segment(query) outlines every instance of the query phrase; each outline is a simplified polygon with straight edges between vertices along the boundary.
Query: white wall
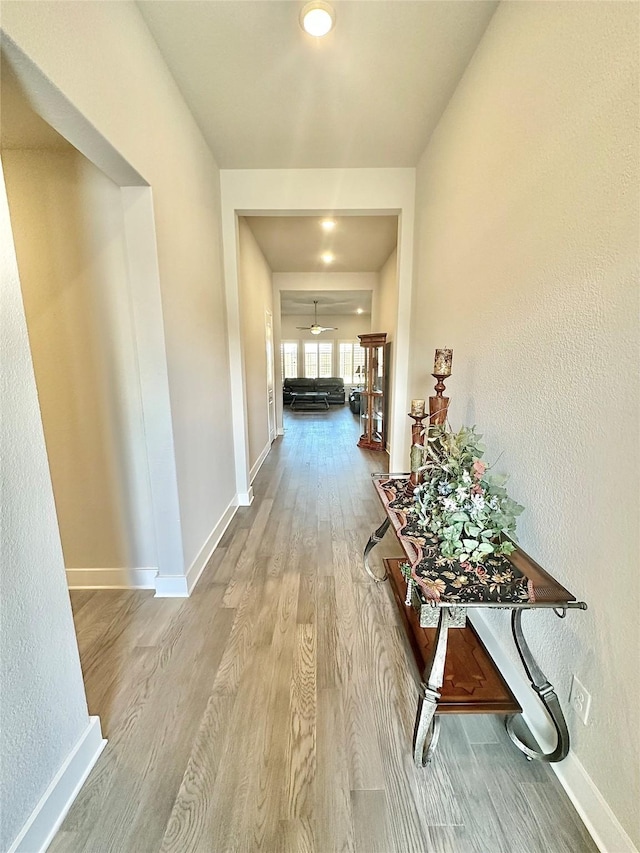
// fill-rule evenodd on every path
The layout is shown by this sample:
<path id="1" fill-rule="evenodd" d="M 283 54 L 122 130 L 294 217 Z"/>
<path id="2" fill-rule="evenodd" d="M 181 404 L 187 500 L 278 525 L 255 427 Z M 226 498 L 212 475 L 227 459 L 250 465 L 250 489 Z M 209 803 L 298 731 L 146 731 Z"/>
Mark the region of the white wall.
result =
<path id="1" fill-rule="evenodd" d="M 1 424 L 0 439 L 1 488 L 0 517 L 2 531 L 1 594 L 0 715 L 0 749 L 3 771 L 0 780 L 0 850 L 7 851 L 50 782 L 86 728 L 89 721 L 70 606 L 26 326 L 6 200 L 4 179 L 0 168 L 0 353 Z"/>
<path id="2" fill-rule="evenodd" d="M 372 331 L 387 332 L 387 342 L 392 342 L 395 338 L 398 311 L 397 250 L 395 248 L 378 274 L 378 285 L 372 307 Z"/>
<path id="3" fill-rule="evenodd" d="M 268 310 L 273 316 L 272 274 L 269 267 L 244 217 L 240 217 L 238 225 L 239 276 L 240 304 L 247 403 L 247 424 L 250 468 L 254 467 L 270 442 L 268 413 L 265 315 Z"/>
<path id="4" fill-rule="evenodd" d="M 127 569 L 156 566 L 142 410 L 131 316 L 121 193 L 119 187 L 72 148 L 64 152 L 25 150 L 3 151 L 3 157 L 13 231 L 63 551 L 67 568 Z"/>
<path id="5" fill-rule="evenodd" d="M 379 272 L 379 281 L 373 305 L 371 331 L 387 332 L 387 346 L 385 350 L 387 360 L 386 371 L 387 377 L 391 377 L 393 373 L 394 352 L 396 344 L 396 336 L 398 312 L 398 281 L 397 277 L 398 259 L 397 249 L 395 248 Z M 387 381 L 387 398 L 385 402 L 386 435 L 385 439 L 388 450 L 392 442 L 393 419 L 389 418 L 389 413 L 394 411 L 395 401 L 395 385 L 394 381 Z M 407 418 L 403 437 L 410 435 L 409 422 Z"/>
<path id="6" fill-rule="evenodd" d="M 636 845 L 640 844 L 638 816 L 640 752 L 638 509 L 638 254 L 638 150 L 639 10 L 637 3 L 501 3 L 419 164 L 417 183 L 417 241 L 412 334 L 412 397 L 429 396 L 434 347 L 454 346 L 453 374 L 449 382 L 452 424 L 477 424 L 488 446 L 487 457 L 511 475 L 510 492 L 527 508 L 518 526 L 522 547 L 589 605 L 587 613 L 572 612 L 560 623 L 550 612 L 525 615 L 525 628 L 536 656 L 558 691 L 567 713 L 575 754 Z M 566 706 L 572 672 L 577 674 L 594 699 L 587 728 Z M 490 622 L 505 644 L 510 644 L 506 617 L 496 613 Z"/>
<path id="7" fill-rule="evenodd" d="M 220 242 L 220 196 L 218 168 L 134 3 L 18 2 L 3 6 L 2 26 L 6 34 L 124 159 L 152 188 L 156 231 L 183 548 L 183 563 L 173 571 L 181 575 L 203 555 L 201 550 L 234 498 L 233 437 L 228 402 L 230 393 Z M 71 141 L 84 152 L 85 138 Z"/>

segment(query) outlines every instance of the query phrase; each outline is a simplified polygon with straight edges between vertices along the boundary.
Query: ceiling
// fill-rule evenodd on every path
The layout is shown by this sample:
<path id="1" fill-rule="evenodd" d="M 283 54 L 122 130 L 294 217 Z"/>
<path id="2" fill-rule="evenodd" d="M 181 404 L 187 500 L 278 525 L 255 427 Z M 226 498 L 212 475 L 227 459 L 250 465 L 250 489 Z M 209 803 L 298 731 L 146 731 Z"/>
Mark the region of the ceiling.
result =
<path id="1" fill-rule="evenodd" d="M 270 267 L 273 272 L 378 272 L 397 244 L 398 220 L 396 216 L 343 216 L 331 217 L 336 227 L 328 233 L 322 229 L 321 222 L 327 217 L 311 216 L 252 216 L 245 218 Z M 320 257 L 324 251 L 331 251 L 335 259 L 329 264 L 325 264 Z"/>
<path id="2" fill-rule="evenodd" d="M 281 291 L 281 315 L 311 316 L 314 312 L 314 300 L 318 300 L 317 317 L 336 315 L 356 314 L 360 308 L 363 315 L 370 315 L 372 295 L 371 291 L 321 291 Z"/>
<path id="3" fill-rule="evenodd" d="M 305 35 L 297 23 L 302 2 L 287 0 L 137 0 L 141 12 L 221 168 L 309 168 L 415 166 L 487 26 L 498 2 L 477 0 L 335 0 L 337 26 L 324 40 Z M 317 216 L 247 216 L 248 223 L 273 272 L 378 272 L 397 243 L 397 216 L 338 216 L 333 233 L 323 233 Z M 31 109 L 7 63 L 1 69 L 2 98 L 1 145 L 6 148 L 71 149 L 68 143 Z M 352 314 L 363 294 L 322 293 L 320 311 Z M 326 266 L 319 257 L 324 250 L 332 250 L 335 261 Z M 314 296 L 305 292 L 306 307 L 300 313 L 309 313 Z M 289 305 L 284 313 L 299 313 L 293 298 Z"/>
<path id="4" fill-rule="evenodd" d="M 414 167 L 479 42 L 498 3 L 479 0 L 335 0 L 336 26 L 328 36 L 318 40 L 304 33 L 297 22 L 303 2 L 281 0 L 137 0 L 141 12 L 221 168 L 309 168 Z"/>

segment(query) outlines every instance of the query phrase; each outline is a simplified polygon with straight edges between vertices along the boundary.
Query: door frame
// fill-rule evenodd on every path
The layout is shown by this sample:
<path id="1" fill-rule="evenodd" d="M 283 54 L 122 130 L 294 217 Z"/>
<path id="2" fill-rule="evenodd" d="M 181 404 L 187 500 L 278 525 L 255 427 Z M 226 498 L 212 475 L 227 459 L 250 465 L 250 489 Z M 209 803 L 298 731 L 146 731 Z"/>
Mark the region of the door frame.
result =
<path id="1" fill-rule="evenodd" d="M 394 331 L 395 353 L 391 379 L 394 387 L 394 404 L 390 419 L 390 470 L 401 470 L 406 464 L 409 442 L 406 414 L 409 378 L 409 353 L 413 267 L 413 246 L 415 203 L 415 168 L 382 168 L 378 169 L 326 169 L 220 170 L 222 226 L 233 421 L 236 486 L 240 505 L 249 505 L 254 498 L 250 480 L 245 375 L 243 359 L 243 331 L 240 319 L 238 257 L 238 216 L 355 215 L 398 215 L 398 304 L 397 325 Z M 275 320 L 279 322 L 278 305 L 274 304 Z M 278 334 L 273 344 L 280 344 Z"/>

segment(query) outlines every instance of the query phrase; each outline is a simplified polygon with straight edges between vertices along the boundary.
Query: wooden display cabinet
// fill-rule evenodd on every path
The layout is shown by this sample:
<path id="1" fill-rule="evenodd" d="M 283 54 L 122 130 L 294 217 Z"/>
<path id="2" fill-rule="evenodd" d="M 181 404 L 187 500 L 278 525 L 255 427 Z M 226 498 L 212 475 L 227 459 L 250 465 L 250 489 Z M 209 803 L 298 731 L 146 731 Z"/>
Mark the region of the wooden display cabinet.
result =
<path id="1" fill-rule="evenodd" d="M 365 353 L 364 378 L 364 388 L 360 393 L 360 418 L 361 436 L 358 442 L 358 446 L 369 450 L 382 451 L 386 450 L 385 427 L 385 373 L 386 369 L 385 354 L 386 333 L 373 333 L 358 336 Z"/>

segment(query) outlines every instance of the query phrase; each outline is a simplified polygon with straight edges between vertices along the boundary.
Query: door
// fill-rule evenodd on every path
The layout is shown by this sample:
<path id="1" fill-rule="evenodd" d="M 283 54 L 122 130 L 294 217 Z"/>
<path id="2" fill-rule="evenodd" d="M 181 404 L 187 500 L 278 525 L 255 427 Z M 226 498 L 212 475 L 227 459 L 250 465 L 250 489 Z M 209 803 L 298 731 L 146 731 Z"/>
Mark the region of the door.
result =
<path id="1" fill-rule="evenodd" d="M 270 442 L 274 442 L 276 435 L 276 423 L 274 389 L 274 357 L 273 334 L 273 319 L 271 311 L 265 310 L 265 317 L 266 364 L 267 368 L 267 397 L 269 434 Z"/>

